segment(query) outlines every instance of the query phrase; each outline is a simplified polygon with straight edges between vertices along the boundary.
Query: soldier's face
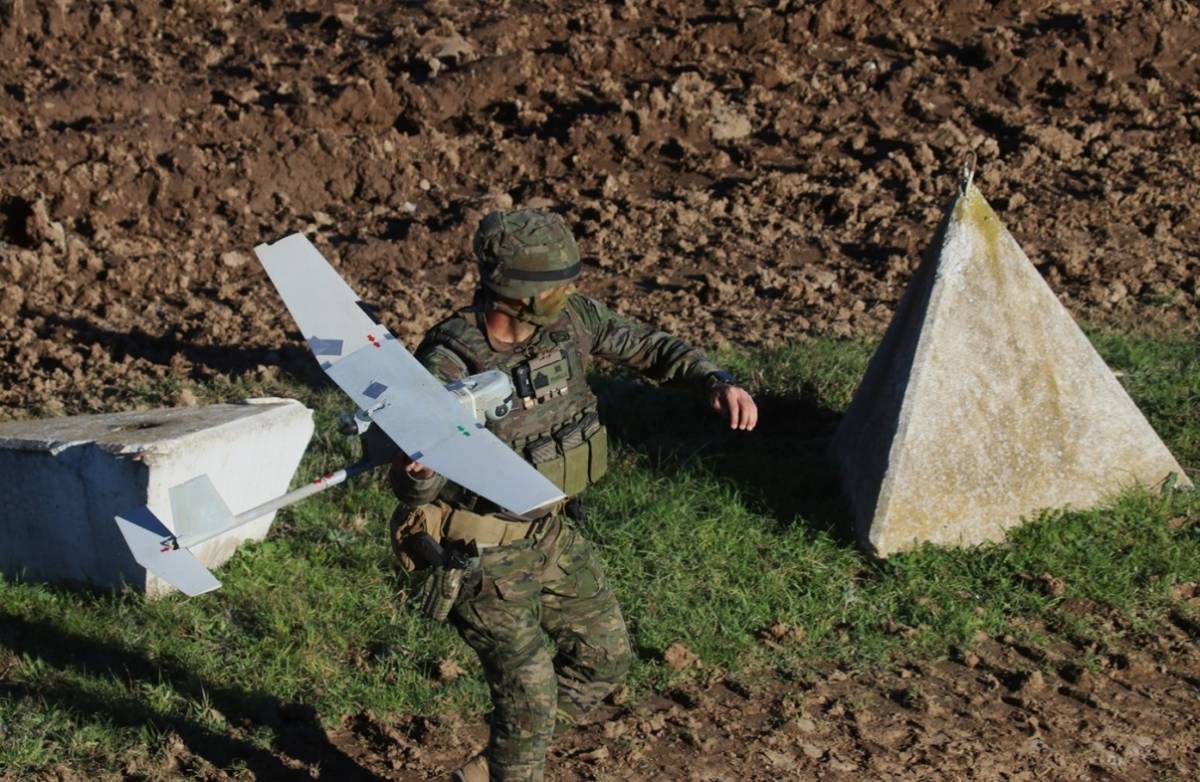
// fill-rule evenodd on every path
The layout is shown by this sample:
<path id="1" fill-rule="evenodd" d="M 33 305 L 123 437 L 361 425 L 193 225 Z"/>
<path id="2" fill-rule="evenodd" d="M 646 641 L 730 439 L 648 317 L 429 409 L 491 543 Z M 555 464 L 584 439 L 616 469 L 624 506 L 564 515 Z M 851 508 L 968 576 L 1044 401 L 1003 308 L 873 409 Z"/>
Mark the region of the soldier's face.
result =
<path id="1" fill-rule="evenodd" d="M 507 297 L 497 297 L 496 302 L 498 309 L 520 320 L 537 325 L 547 325 L 556 321 L 566 305 L 568 297 L 573 290 L 572 283 L 565 283 L 543 291 L 528 299 L 514 299 Z"/>
<path id="2" fill-rule="evenodd" d="M 546 321 L 551 322 L 558 318 L 565 306 L 572 287 L 570 284 L 564 284 L 540 292 L 532 303 L 530 308 L 535 316 Z"/>
<path id="3" fill-rule="evenodd" d="M 536 298 L 547 305 L 550 305 L 560 300 L 565 304 L 565 300 L 571 289 L 571 284 L 565 283 L 549 289 L 539 292 Z"/>

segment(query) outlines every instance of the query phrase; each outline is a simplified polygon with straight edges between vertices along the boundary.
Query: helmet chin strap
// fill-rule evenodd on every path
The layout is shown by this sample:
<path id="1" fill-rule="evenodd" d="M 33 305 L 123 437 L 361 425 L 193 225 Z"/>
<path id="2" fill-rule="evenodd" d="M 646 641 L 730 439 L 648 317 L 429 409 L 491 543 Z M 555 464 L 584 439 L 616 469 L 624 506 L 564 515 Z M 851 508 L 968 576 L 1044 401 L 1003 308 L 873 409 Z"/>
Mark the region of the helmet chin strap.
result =
<path id="1" fill-rule="evenodd" d="M 489 289 L 485 288 L 484 290 L 486 305 L 491 309 L 520 320 L 523 312 L 526 308 L 525 303 L 517 304 L 513 304 L 511 300 L 506 299 L 499 296 Z"/>

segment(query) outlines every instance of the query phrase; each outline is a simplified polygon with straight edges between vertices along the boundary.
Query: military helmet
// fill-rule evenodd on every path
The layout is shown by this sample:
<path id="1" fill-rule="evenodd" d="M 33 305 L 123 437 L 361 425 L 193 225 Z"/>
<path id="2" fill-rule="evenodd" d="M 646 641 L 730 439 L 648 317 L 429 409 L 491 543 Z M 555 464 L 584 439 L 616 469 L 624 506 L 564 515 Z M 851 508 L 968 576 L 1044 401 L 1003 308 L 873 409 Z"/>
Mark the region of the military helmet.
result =
<path id="1" fill-rule="evenodd" d="M 571 232 L 561 217 L 553 213 L 530 209 L 522 209 L 508 212 L 492 212 L 482 219 L 473 239 L 473 248 L 479 263 L 483 285 L 501 297 L 522 300 L 531 299 L 541 292 L 573 280 L 578 276 L 581 267 L 579 251 Z"/>

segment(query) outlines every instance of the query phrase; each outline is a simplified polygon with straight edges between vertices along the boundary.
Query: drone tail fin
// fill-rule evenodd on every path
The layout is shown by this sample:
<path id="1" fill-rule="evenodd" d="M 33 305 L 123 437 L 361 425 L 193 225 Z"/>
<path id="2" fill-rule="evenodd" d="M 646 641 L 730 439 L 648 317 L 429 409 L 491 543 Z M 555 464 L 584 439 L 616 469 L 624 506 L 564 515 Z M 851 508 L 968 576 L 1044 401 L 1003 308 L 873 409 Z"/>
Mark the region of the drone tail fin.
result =
<path id="1" fill-rule="evenodd" d="M 118 528 L 136 562 L 150 572 L 164 580 L 190 597 L 217 589 L 222 583 L 186 548 L 179 546 L 174 536 L 148 507 L 143 507 L 114 517 Z"/>

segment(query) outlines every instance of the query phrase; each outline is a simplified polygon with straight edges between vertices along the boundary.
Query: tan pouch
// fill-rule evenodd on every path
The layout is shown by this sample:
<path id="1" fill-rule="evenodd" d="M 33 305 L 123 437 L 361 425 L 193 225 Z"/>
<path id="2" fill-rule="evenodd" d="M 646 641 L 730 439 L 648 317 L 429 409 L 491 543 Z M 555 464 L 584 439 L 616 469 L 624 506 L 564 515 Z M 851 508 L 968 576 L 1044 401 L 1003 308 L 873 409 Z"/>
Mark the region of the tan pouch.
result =
<path id="1" fill-rule="evenodd" d="M 563 489 L 565 478 L 565 459 L 560 456 L 548 461 L 535 465 L 536 469 L 540 473 L 553 483 L 558 489 Z"/>
<path id="2" fill-rule="evenodd" d="M 445 520 L 451 509 L 446 503 L 439 501 L 417 506 L 400 505 L 396 508 L 389 522 L 390 536 L 393 552 L 400 567 L 407 572 L 413 572 L 417 566 L 409 550 L 409 546 L 414 536 L 422 532 L 428 533 L 436 541 L 440 543 Z"/>
<path id="3" fill-rule="evenodd" d="M 540 473 L 560 489 L 564 487 L 565 460 L 559 452 L 556 442 L 551 437 L 544 437 L 526 446 L 527 458 Z"/>
<path id="4" fill-rule="evenodd" d="M 608 444 L 606 427 L 601 425 L 587 438 L 588 462 L 588 477 L 589 483 L 596 483 L 606 474 L 608 463 Z"/>
<path id="5" fill-rule="evenodd" d="M 589 446 L 585 443 L 581 443 L 565 453 L 563 459 L 565 463 L 563 490 L 566 495 L 573 496 L 582 492 L 589 484 Z"/>

